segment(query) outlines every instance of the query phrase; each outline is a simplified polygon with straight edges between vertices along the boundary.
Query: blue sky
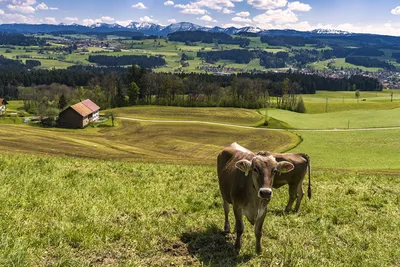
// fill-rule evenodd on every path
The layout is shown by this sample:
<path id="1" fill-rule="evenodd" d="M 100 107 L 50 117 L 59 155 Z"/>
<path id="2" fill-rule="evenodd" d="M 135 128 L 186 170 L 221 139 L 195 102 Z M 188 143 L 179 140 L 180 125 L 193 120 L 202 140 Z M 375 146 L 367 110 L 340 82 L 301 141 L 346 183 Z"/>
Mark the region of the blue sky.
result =
<path id="1" fill-rule="evenodd" d="M 65 23 L 74 23 L 89 25 L 97 22 L 114 23 L 126 25 L 132 21 L 141 22 L 151 22 L 165 25 L 175 22 L 186 21 L 205 26 L 220 26 L 225 27 L 234 26 L 238 27 L 251 25 L 265 29 L 284 29 L 311 30 L 317 28 L 336 29 L 354 32 L 363 32 L 396 35 L 400 35 L 400 1 L 378 0 L 304 0 L 298 1 L 276 0 L 142 0 L 6 0 L 0 0 L 0 23 L 48 23 L 52 24 Z"/>

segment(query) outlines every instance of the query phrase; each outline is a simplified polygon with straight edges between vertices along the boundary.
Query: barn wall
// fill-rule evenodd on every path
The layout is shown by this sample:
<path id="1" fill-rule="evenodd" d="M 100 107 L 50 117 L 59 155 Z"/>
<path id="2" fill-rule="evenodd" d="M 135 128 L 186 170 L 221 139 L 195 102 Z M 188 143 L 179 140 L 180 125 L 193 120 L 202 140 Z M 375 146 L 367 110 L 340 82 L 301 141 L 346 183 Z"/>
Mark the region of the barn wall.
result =
<path id="1" fill-rule="evenodd" d="M 88 123 L 88 119 L 86 119 L 86 125 L 83 118 L 80 114 L 75 111 L 70 107 L 60 113 L 58 121 L 59 125 L 59 126 L 69 128 L 81 128 L 85 127 Z"/>

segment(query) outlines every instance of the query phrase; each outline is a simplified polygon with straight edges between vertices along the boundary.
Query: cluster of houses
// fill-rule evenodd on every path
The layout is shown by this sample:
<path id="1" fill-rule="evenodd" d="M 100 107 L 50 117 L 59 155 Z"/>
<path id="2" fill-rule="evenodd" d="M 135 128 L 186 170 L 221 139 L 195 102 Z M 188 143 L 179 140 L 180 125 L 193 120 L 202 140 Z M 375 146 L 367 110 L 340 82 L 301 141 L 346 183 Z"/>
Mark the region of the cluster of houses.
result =
<path id="1" fill-rule="evenodd" d="M 93 102 L 89 99 L 85 100 L 68 107 L 59 114 L 58 122 L 58 126 L 68 128 L 83 128 L 87 126 L 91 122 L 96 122 L 99 118 L 99 113 L 100 107 Z"/>

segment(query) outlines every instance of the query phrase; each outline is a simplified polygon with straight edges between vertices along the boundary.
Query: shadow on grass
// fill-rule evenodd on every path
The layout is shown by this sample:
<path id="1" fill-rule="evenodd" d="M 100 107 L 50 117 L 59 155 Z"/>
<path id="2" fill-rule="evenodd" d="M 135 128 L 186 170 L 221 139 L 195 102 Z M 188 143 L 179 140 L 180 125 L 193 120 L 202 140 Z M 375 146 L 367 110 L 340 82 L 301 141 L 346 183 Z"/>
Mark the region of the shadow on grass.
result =
<path id="1" fill-rule="evenodd" d="M 241 263 L 244 263 L 250 260 L 250 255 L 237 255 L 234 245 L 234 241 L 235 235 L 233 234 L 226 233 L 221 230 L 215 225 L 211 225 L 204 232 L 195 232 L 183 233 L 181 236 L 181 241 L 187 245 L 188 251 L 192 257 L 196 257 L 204 264 L 210 266 L 235 266 Z"/>

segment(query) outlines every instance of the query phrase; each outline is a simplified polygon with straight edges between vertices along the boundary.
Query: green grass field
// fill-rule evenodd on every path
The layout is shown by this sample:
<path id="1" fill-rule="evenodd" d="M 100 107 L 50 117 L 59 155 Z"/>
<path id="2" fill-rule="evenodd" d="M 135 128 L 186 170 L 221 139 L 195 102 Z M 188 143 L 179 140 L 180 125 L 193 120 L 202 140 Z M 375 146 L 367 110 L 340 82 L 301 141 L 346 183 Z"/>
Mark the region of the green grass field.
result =
<path id="1" fill-rule="evenodd" d="M 320 70 L 323 70 L 327 68 L 328 63 L 332 62 L 332 66 L 336 68 L 348 68 L 355 69 L 357 68 L 362 70 L 369 71 L 373 72 L 381 70 L 381 68 L 369 68 L 348 63 L 345 62 L 345 58 L 338 58 L 333 60 L 331 59 L 323 61 L 319 61 L 309 64 L 310 67 Z"/>
<path id="2" fill-rule="evenodd" d="M 205 266 L 339 266 L 398 266 L 400 262 L 399 240 L 397 234 L 400 230 L 399 187 L 397 176 L 347 173 L 343 172 L 314 171 L 312 179 L 314 194 L 312 199 L 303 201 L 300 213 L 283 215 L 282 211 L 287 199 L 287 192 L 284 188 L 275 191 L 264 225 L 263 250 L 261 255 L 257 256 L 254 251 L 255 239 L 250 225 L 246 220 L 242 251 L 237 256 L 233 248 L 234 234 L 223 235 L 222 231 L 223 221 L 223 211 L 217 183 L 215 166 L 210 167 L 107 161 L 69 158 L 26 156 L 1 154 L 0 223 L 3 232 L 0 238 L 0 264 L 4 266 L 69 266 L 106 265 L 154 266 L 184 265 Z"/>
<path id="3" fill-rule="evenodd" d="M 0 156 L 0 228 L 0 266 L 101 266 L 106 265 L 139 266 L 400 266 L 400 241 L 397 234 L 400 230 L 400 185 L 398 181 L 400 155 L 399 130 L 320 132 L 301 131 L 301 129 L 314 129 L 347 128 L 346 119 L 351 121 L 350 128 L 397 126 L 400 109 L 385 108 L 387 92 L 365 94 L 369 102 L 379 105 L 376 110 L 354 110 L 339 112 L 298 114 L 280 110 L 268 110 L 268 115 L 278 122 L 299 129 L 292 132 L 238 127 L 242 126 L 259 126 L 265 117 L 255 110 L 219 108 L 140 107 L 113 109 L 117 116 L 162 121 L 166 122 L 140 122 L 118 119 L 114 128 L 110 122 L 81 130 L 56 129 L 15 123 L 8 119 L 1 119 L 0 140 L 3 150 Z M 304 152 L 311 157 L 313 196 L 311 200 L 304 199 L 299 214 L 286 214 L 282 212 L 288 198 L 287 187 L 275 190 L 264 225 L 261 256 L 255 254 L 255 239 L 251 225 L 246 220 L 242 251 L 237 255 L 234 250 L 234 234 L 223 234 L 223 212 L 216 174 L 215 159 L 221 148 L 235 141 L 255 151 L 262 150 Z M 319 92 L 315 95 L 305 97 L 306 103 L 320 105 L 327 96 L 340 105 L 343 96 L 348 103 L 355 92 Z M 234 126 L 223 126 L 181 122 L 185 120 L 230 124 Z M 19 111 L 23 102 L 10 101 L 9 109 Z M 230 220 L 233 225 L 233 215 L 231 211 Z"/>

